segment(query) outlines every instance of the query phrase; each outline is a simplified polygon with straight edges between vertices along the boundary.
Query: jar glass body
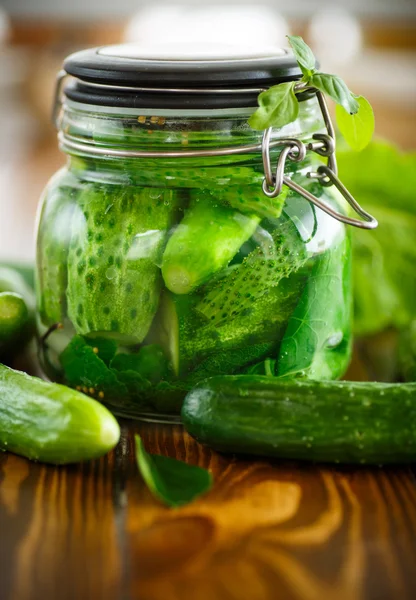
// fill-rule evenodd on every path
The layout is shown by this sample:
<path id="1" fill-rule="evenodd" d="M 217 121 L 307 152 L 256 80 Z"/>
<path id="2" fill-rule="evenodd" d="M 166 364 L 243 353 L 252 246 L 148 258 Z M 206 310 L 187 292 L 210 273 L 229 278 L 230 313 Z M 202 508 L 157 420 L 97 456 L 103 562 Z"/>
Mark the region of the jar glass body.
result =
<path id="1" fill-rule="evenodd" d="M 154 151 L 208 150 L 262 142 L 260 133 L 249 129 L 244 111 L 188 114 L 145 113 L 124 109 L 100 109 L 69 102 L 64 108 L 61 126 L 67 137 L 84 143 L 84 149 L 68 151 L 67 165 L 48 183 L 39 210 L 37 244 L 37 283 L 38 325 L 42 366 L 47 377 L 85 391 L 123 415 L 153 418 L 176 418 L 187 390 L 200 380 L 218 374 L 253 373 L 321 379 L 341 377 L 349 361 L 351 341 L 350 243 L 346 227 L 286 187 L 276 200 L 262 194 L 263 168 L 260 152 L 226 156 L 137 158 L 98 156 L 85 147 Z M 343 210 L 343 201 L 333 188 L 326 188 L 306 176 L 320 161 L 310 152 L 303 162 L 286 165 L 286 174 L 336 208 Z M 302 103 L 298 120 L 273 135 L 280 138 L 297 137 L 305 142 L 324 127 L 315 98 Z M 273 162 L 279 151 L 272 151 Z"/>

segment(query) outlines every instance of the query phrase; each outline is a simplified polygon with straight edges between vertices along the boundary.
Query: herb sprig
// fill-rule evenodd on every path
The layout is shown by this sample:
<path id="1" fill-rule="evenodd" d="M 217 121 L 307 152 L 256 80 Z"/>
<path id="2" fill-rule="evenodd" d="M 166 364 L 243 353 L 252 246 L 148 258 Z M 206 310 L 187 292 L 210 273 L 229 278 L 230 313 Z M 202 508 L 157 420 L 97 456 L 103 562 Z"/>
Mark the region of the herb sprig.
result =
<path id="1" fill-rule="evenodd" d="M 299 113 L 299 105 L 297 94 L 307 87 L 314 87 L 328 96 L 337 104 L 336 111 L 337 124 L 343 136 L 352 149 L 360 151 L 371 141 L 374 130 L 374 115 L 370 103 L 362 96 L 357 96 L 351 92 L 345 82 L 339 76 L 320 72 L 317 68 L 317 61 L 311 49 L 300 36 L 287 36 L 303 76 L 300 81 L 294 81 L 278 84 L 261 93 L 258 98 L 259 107 L 253 114 L 248 121 L 251 127 L 256 130 L 263 130 L 269 127 L 280 128 L 296 120 Z"/>

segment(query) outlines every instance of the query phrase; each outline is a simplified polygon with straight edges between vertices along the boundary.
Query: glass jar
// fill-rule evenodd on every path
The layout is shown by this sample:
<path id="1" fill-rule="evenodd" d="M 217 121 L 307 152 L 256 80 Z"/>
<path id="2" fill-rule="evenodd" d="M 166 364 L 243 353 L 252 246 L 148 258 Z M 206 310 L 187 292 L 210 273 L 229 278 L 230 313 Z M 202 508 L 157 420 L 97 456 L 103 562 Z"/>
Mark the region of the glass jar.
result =
<path id="1" fill-rule="evenodd" d="M 65 88 L 59 119 L 59 140 L 68 162 L 49 182 L 40 205 L 37 242 L 37 283 L 38 325 L 42 366 L 47 377 L 74 387 L 100 400 L 121 415 L 155 419 L 176 419 L 186 392 L 199 380 L 218 374 L 257 373 L 272 376 L 291 376 L 330 379 L 341 377 L 349 363 L 351 345 L 350 239 L 343 224 L 285 185 L 274 198 L 263 192 L 262 132 L 252 130 L 247 123 L 259 90 L 240 85 L 239 92 L 225 92 L 215 79 L 215 68 L 194 72 L 195 87 L 205 81 L 206 89 L 189 90 L 189 72 L 170 61 L 164 90 L 149 79 L 164 59 L 155 60 L 150 69 L 131 71 L 128 61 L 141 62 L 112 49 L 95 59 L 91 51 L 76 54 L 65 62 L 66 72 L 78 78 Z M 325 133 L 325 125 L 315 93 L 304 93 L 297 121 L 271 133 L 271 165 L 284 153 L 280 141 L 290 139 L 313 144 L 313 135 Z M 345 212 L 345 202 L 334 186 L 327 188 L 309 176 L 323 162 L 315 152 L 307 152 L 302 161 L 293 149 L 284 165 L 285 181 L 293 182 L 333 209 Z M 273 65 L 272 83 L 300 76 L 293 58 L 287 53 L 279 58 L 251 58 L 250 72 L 264 78 L 265 63 Z M 246 61 L 236 61 L 231 72 L 237 78 L 248 69 Z M 108 63 L 117 70 L 119 78 L 109 77 Z M 97 62 L 92 81 L 92 62 Z"/>

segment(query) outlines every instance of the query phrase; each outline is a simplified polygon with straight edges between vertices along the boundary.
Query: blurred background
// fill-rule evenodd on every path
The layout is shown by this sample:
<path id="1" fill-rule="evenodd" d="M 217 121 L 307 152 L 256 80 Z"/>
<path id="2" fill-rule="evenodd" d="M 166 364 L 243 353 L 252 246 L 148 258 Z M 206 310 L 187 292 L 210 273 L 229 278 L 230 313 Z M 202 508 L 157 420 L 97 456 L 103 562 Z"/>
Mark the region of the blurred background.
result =
<path id="1" fill-rule="evenodd" d="M 43 188 L 49 178 L 65 161 L 57 149 L 56 134 L 50 120 L 55 77 L 65 55 L 84 47 L 131 41 L 146 43 L 150 41 L 191 40 L 254 45 L 258 42 L 285 45 L 286 33 L 301 34 L 311 46 L 320 60 L 322 70 L 336 73 L 344 78 L 352 90 L 368 97 L 376 112 L 376 134 L 392 141 L 404 149 L 415 149 L 416 120 L 416 2 L 412 0 L 279 0 L 236 2 L 229 0 L 220 3 L 191 0 L 179 2 L 150 2 L 136 0 L 0 0 L 0 259 L 32 260 L 34 255 L 33 230 L 37 204 Z"/>

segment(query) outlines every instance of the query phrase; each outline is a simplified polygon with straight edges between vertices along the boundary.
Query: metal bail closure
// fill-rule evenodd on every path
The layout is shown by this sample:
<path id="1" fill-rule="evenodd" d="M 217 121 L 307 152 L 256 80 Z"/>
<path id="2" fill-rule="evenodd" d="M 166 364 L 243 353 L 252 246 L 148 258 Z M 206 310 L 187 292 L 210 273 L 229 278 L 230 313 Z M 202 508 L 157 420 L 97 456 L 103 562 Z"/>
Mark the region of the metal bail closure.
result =
<path id="1" fill-rule="evenodd" d="M 323 165 L 319 166 L 316 173 L 307 173 L 324 186 L 335 186 L 348 203 L 363 220 L 350 217 L 341 213 L 284 174 L 285 163 L 287 159 L 298 162 L 304 159 L 306 154 L 306 146 L 299 140 L 292 139 L 284 140 L 284 144 L 278 159 L 275 176 L 273 177 L 270 164 L 269 139 L 270 141 L 271 129 L 264 133 L 262 151 L 265 176 L 263 183 L 263 191 L 265 195 L 271 198 L 278 196 L 281 192 L 283 184 L 299 194 L 319 208 L 340 222 L 364 229 L 375 229 L 378 225 L 377 220 L 362 208 L 340 180 L 337 175 L 329 166 Z M 314 150 L 312 142 L 307 147 Z"/>
<path id="2" fill-rule="evenodd" d="M 279 145 L 282 145 L 283 147 L 279 156 L 275 174 L 275 176 L 272 175 L 270 155 L 270 139 L 273 128 L 267 128 L 263 134 L 262 149 L 262 154 L 265 177 L 263 181 L 262 187 L 264 194 L 270 198 L 275 198 L 280 194 L 284 183 L 284 170 L 287 157 L 294 162 L 298 162 L 304 160 L 306 153 L 306 147 L 300 140 L 294 139 L 279 140 Z"/>
<path id="3" fill-rule="evenodd" d="M 278 196 L 281 192 L 283 184 L 299 194 L 329 215 L 341 222 L 363 229 L 375 229 L 378 225 L 377 220 L 362 208 L 340 180 L 337 175 L 337 165 L 335 155 L 335 134 L 323 94 L 317 90 L 317 96 L 327 131 L 327 133 L 317 133 L 312 136 L 313 140 L 305 145 L 301 140 L 295 139 L 280 140 L 279 146 L 283 146 L 278 159 L 275 176 L 272 175 L 270 156 L 270 147 L 275 147 L 277 144 L 271 140 L 272 128 L 265 130 L 262 142 L 262 154 L 265 177 L 263 181 L 263 191 L 265 195 L 272 198 Z M 326 187 L 334 185 L 348 203 L 363 220 L 358 219 L 344 215 L 300 185 L 293 181 L 289 177 L 284 175 L 285 164 L 287 159 L 296 162 L 304 160 L 307 149 L 327 158 L 328 164 L 319 166 L 315 172 L 311 171 L 306 176 L 317 180 L 321 185 Z"/>

